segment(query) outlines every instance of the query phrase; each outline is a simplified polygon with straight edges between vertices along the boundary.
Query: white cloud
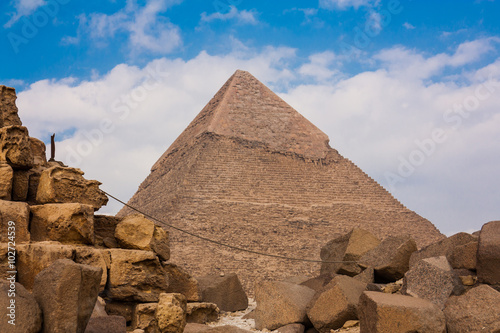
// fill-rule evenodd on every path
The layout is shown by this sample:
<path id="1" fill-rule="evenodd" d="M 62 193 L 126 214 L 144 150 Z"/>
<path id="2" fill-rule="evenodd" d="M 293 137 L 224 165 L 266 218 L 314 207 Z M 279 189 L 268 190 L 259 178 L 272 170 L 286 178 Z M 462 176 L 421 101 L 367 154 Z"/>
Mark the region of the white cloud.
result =
<path id="1" fill-rule="evenodd" d="M 21 118 L 32 136 L 47 138 L 52 131 L 58 133 L 57 158 L 84 170 L 88 178 L 97 179 L 103 182 L 102 188 L 126 200 L 133 194 L 154 163 L 236 69 L 248 70 L 329 135 L 331 145 L 386 187 L 390 185 L 385 176 L 386 172 L 397 173 L 401 158 L 407 159 L 413 151 L 420 149 L 418 144 L 430 138 L 434 129 L 442 128 L 447 136 L 412 174 L 394 187 L 394 195 L 411 209 L 428 218 L 447 234 L 463 230 L 478 229 L 484 222 L 498 218 L 500 211 L 497 200 L 500 194 L 500 132 L 500 93 L 500 58 L 484 67 L 474 62 L 482 55 L 467 50 L 475 45 L 488 52 L 483 40 L 461 44 L 453 54 L 426 55 L 401 48 L 386 50 L 379 54 L 377 60 L 382 62 L 379 69 L 332 80 L 329 71 L 336 69 L 338 59 L 334 53 L 326 52 L 311 55 L 304 65 L 295 67 L 299 58 L 294 49 L 269 47 L 259 51 L 251 50 L 214 56 L 203 53 L 190 60 L 160 58 L 151 62 L 144 69 L 121 64 L 104 75 L 82 82 L 73 79 L 37 82 L 19 94 L 18 103 Z M 436 78 L 431 84 L 427 78 L 444 66 L 456 66 L 456 81 Z M 105 118 L 115 127 L 112 131 L 97 133 Z M 456 105 L 468 106 L 467 118 L 453 109 Z M 68 154 L 71 149 L 85 153 L 81 161 Z M 111 202 L 105 212 L 116 211 L 120 206 Z M 420 66 L 426 74 L 412 77 Z M 461 124 L 453 128 L 458 118 Z M 61 132 L 67 135 L 62 141 Z M 307 76 L 306 83 L 299 83 Z"/>
<path id="2" fill-rule="evenodd" d="M 168 10 L 172 6 L 180 1 L 168 0 L 148 0 L 143 7 L 138 6 L 133 0 L 128 0 L 126 6 L 119 11 L 110 15 L 99 13 L 94 13 L 80 16 L 80 27 L 78 37 L 64 37 L 63 42 L 74 44 L 78 42 L 82 34 L 86 34 L 95 40 L 105 41 L 119 33 L 125 33 L 129 35 L 129 46 L 132 53 L 137 54 L 144 52 L 152 52 L 158 54 L 166 54 L 177 48 L 183 43 L 180 34 L 180 29 L 161 14 Z"/>
<path id="3" fill-rule="evenodd" d="M 233 20 L 240 24 L 247 24 L 254 25 L 258 24 L 258 19 L 256 18 L 257 14 L 255 11 L 239 10 L 234 6 L 230 6 L 230 11 L 224 14 L 220 12 L 216 12 L 209 15 L 204 11 L 201 15 L 201 22 L 211 22 L 216 20 L 225 21 Z"/>
<path id="4" fill-rule="evenodd" d="M 9 28 L 18 21 L 21 17 L 30 15 L 34 12 L 39 8 L 46 5 L 46 1 L 42 0 L 14 0 L 13 3 L 16 12 L 10 13 L 11 17 L 9 21 L 4 25 L 5 28 Z"/>
<path id="5" fill-rule="evenodd" d="M 403 28 L 404 27 L 408 30 L 412 30 L 416 28 L 416 27 L 409 23 L 410 22 L 406 22 L 403 24 Z"/>
<path id="6" fill-rule="evenodd" d="M 369 7 L 376 5 L 381 1 L 377 0 L 320 0 L 319 4 L 320 8 L 345 10 L 353 6 L 356 10 L 357 9 L 364 6 Z"/>

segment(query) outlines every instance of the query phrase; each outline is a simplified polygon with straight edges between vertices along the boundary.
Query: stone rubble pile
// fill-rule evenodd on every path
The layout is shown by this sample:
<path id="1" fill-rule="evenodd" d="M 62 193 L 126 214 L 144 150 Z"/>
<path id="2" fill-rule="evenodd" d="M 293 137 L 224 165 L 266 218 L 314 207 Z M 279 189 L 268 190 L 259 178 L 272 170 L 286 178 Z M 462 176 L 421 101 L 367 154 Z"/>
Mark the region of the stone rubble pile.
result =
<path id="1" fill-rule="evenodd" d="M 257 329 L 276 330 L 280 332 L 314 332 L 327 333 L 359 323 L 361 333 L 400 333 L 407 332 L 438 333 L 485 332 L 500 333 L 500 221 L 493 221 L 484 225 L 481 231 L 474 234 L 459 233 L 418 250 L 413 239 L 407 236 L 389 237 L 381 241 L 365 230 L 356 228 L 331 240 L 321 250 L 322 263 L 320 276 L 312 278 L 300 277 L 289 278 L 285 281 L 262 282 L 257 285 L 255 294 L 257 306 L 253 314 Z M 349 261 L 345 263 L 334 263 L 338 261 Z M 295 325 L 292 331 L 289 325 Z"/>
<path id="2" fill-rule="evenodd" d="M 133 214 L 121 218 L 94 214 L 109 200 L 99 188 L 100 182 L 85 179 L 81 170 L 69 167 L 58 161 L 47 161 L 44 142 L 29 136 L 28 128 L 22 126 L 15 103 L 16 97 L 14 88 L 0 87 L 0 332 L 39 333 L 75 332 L 98 333 L 132 331 L 136 333 L 183 332 L 187 323 L 201 324 L 218 320 L 220 311 L 235 311 L 247 308 L 248 300 L 236 275 L 200 277 L 199 281 L 170 261 L 169 232 L 139 214 Z"/>

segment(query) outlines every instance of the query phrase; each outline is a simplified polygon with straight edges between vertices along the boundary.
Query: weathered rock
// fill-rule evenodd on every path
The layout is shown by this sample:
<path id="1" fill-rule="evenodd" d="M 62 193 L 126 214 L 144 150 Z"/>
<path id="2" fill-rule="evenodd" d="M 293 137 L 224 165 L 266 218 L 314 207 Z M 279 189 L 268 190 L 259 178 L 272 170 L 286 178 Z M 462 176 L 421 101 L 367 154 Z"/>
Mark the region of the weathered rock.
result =
<path id="1" fill-rule="evenodd" d="M 29 179 L 31 174 L 31 170 L 17 170 L 13 172 L 12 187 L 12 193 L 11 197 L 13 201 L 26 201 L 27 199 L 29 188 Z"/>
<path id="2" fill-rule="evenodd" d="M 19 333 L 38 333 L 42 327 L 42 313 L 38 304 L 33 296 L 19 283 L 2 279 L 0 282 L 0 332 Z"/>
<path id="3" fill-rule="evenodd" d="M 353 277 L 356 279 L 362 282 L 369 283 L 373 283 L 374 281 L 374 269 L 371 267 L 367 267 L 369 268 L 364 269 L 361 273 Z"/>
<path id="4" fill-rule="evenodd" d="M 476 270 L 477 260 L 478 241 L 472 241 L 472 242 L 462 245 L 455 247 L 450 255 L 449 262 L 452 267 L 456 269 L 465 269 Z"/>
<path id="5" fill-rule="evenodd" d="M 64 204 L 50 204 L 31 206 L 31 211 L 32 215 L 30 227 L 31 237 L 33 241 L 58 241 L 62 243 L 79 244 L 94 244 L 94 239 L 93 206 L 76 203 L 66 203 Z"/>
<path id="6" fill-rule="evenodd" d="M 305 329 L 305 326 L 301 324 L 297 323 L 293 323 L 295 324 L 289 324 L 284 326 L 277 329 L 277 332 L 282 333 L 304 333 Z"/>
<path id="7" fill-rule="evenodd" d="M 196 302 L 192 303 L 187 303 L 186 313 L 187 317 L 187 323 L 196 323 L 203 324 L 216 321 L 219 319 L 219 309 L 216 304 L 212 303 L 203 303 Z"/>
<path id="8" fill-rule="evenodd" d="M 103 215 L 94 215 L 94 227 L 95 241 L 95 245 L 111 248 L 119 248 L 119 245 L 114 236 L 116 227 L 117 224 L 122 221 L 122 218 L 117 217 L 113 216 Z"/>
<path id="9" fill-rule="evenodd" d="M 446 326 L 444 314 L 435 304 L 425 300 L 408 296 L 367 291 L 363 293 L 360 299 L 358 308 L 359 312 L 361 332 L 372 333 L 407 333 L 411 332 L 440 333 L 446 332 Z"/>
<path id="10" fill-rule="evenodd" d="M 170 257 L 170 253 L 168 233 L 163 228 L 156 226 L 154 222 L 146 218 L 140 214 L 133 214 L 124 218 L 121 222 L 116 225 L 115 234 L 116 239 L 122 248 L 142 250 L 155 252 L 163 260 L 168 260 Z"/>
<path id="11" fill-rule="evenodd" d="M 351 277 L 339 275 L 334 278 L 322 291 L 317 293 L 310 303 L 307 310 L 307 315 L 315 328 L 322 333 L 329 333 L 331 330 L 341 328 L 347 320 L 358 320 L 357 309 L 359 298 L 366 288 L 366 283 L 361 282 Z"/>
<path id="12" fill-rule="evenodd" d="M 154 302 L 158 301 L 160 293 L 164 293 L 168 287 L 168 278 L 157 257 L 153 252 L 149 251 L 115 249 L 103 250 L 109 251 L 111 260 L 108 282 L 108 296 L 114 300 L 146 302 Z"/>
<path id="13" fill-rule="evenodd" d="M 159 329 L 157 324 L 155 315 L 158 303 L 145 303 L 141 304 L 137 304 L 135 307 L 132 319 L 131 327 L 133 327 L 137 329 L 141 329 L 148 333 L 158 333 Z"/>
<path id="14" fill-rule="evenodd" d="M 36 198 L 37 202 L 42 204 L 51 203 L 78 203 L 92 206 L 96 210 L 100 208 L 108 202 L 108 198 L 99 188 L 100 182 L 93 180 L 88 180 L 83 177 L 83 173 L 80 169 L 57 166 L 53 166 L 43 171 L 40 178 Z"/>
<path id="15" fill-rule="evenodd" d="M 76 263 L 88 265 L 98 268 L 101 268 L 103 272 L 102 275 L 100 285 L 100 292 L 104 291 L 107 282 L 108 274 L 108 270 L 110 266 L 110 257 L 109 253 L 105 250 L 96 249 L 92 247 L 82 246 L 76 246 L 75 249 L 75 255 L 74 260 Z"/>
<path id="16" fill-rule="evenodd" d="M 225 311 L 232 312 L 246 309 L 248 306 L 248 299 L 244 290 L 236 274 L 232 273 L 224 276 L 214 275 L 206 276 L 197 278 L 199 285 L 199 289 L 202 295 L 201 300 L 204 302 L 215 303 L 221 311 Z"/>
<path id="17" fill-rule="evenodd" d="M 0 242 L 8 243 L 6 242 L 24 243 L 30 241 L 30 234 L 28 230 L 29 222 L 29 208 L 28 204 L 21 202 L 15 202 L 0 200 Z"/>
<path id="18" fill-rule="evenodd" d="M 0 161 L 0 200 L 11 200 L 12 198 L 12 192 L 14 173 L 12 167 L 4 161 Z"/>
<path id="19" fill-rule="evenodd" d="M 34 162 L 27 128 L 23 126 L 14 125 L 0 128 L 0 161 L 5 161 L 15 169 L 28 169 L 32 167 Z"/>
<path id="20" fill-rule="evenodd" d="M 323 274 L 316 277 L 310 279 L 300 284 L 301 285 L 308 287 L 316 291 L 320 290 L 325 286 L 334 278 L 335 274 Z"/>
<path id="21" fill-rule="evenodd" d="M 348 233 L 332 240 L 322 247 L 320 254 L 322 261 L 358 261 L 364 254 L 378 246 L 381 243 L 379 239 L 368 231 L 360 228 L 354 228 Z M 321 275 L 326 274 L 339 273 L 349 275 L 354 275 L 359 274 L 362 270 L 356 263 L 327 263 L 323 262 L 321 266 Z"/>
<path id="22" fill-rule="evenodd" d="M 255 297 L 257 304 L 255 311 L 255 325 L 258 330 L 264 329 L 273 330 L 289 324 L 305 322 L 307 319 L 306 307 L 313 298 L 315 291 L 307 287 L 286 282 L 264 281 L 256 285 L 255 293 Z"/>
<path id="23" fill-rule="evenodd" d="M 451 256 L 455 248 L 458 246 L 464 245 L 474 241 L 477 241 L 477 237 L 467 233 L 462 232 L 458 233 L 426 247 L 413 253 L 410 259 L 410 268 L 419 261 L 426 258 L 445 256 L 450 262 Z"/>
<path id="24" fill-rule="evenodd" d="M 33 289 L 33 285 L 36 275 L 57 260 L 62 259 L 73 259 L 74 255 L 75 247 L 71 245 L 65 245 L 55 242 L 40 242 L 42 243 L 22 244 L 17 247 L 17 262 L 18 280 L 23 286 L 29 290 Z"/>
<path id="25" fill-rule="evenodd" d="M 159 297 L 158 305 L 156 311 L 155 316 L 160 332 L 165 333 L 182 333 L 186 324 L 186 299 L 182 294 L 174 293 L 162 293 Z"/>
<path id="26" fill-rule="evenodd" d="M 191 276 L 188 272 L 178 266 L 174 264 L 168 263 L 163 263 L 163 268 L 164 268 L 169 280 L 169 285 L 166 292 L 171 293 L 175 292 L 183 294 L 188 302 L 197 302 L 201 300 L 201 295 L 197 280 Z"/>
<path id="27" fill-rule="evenodd" d="M 126 322 L 124 317 L 118 316 L 109 316 L 105 317 L 91 317 L 84 332 L 87 333 L 127 333 L 126 326 Z"/>
<path id="28" fill-rule="evenodd" d="M 483 225 L 480 235 L 477 256 L 477 276 L 479 281 L 485 283 L 494 285 L 495 284 L 500 284 L 500 221 L 493 221 Z"/>
<path id="29" fill-rule="evenodd" d="M 393 237 L 389 237 L 382 241 L 379 246 L 368 252 L 360 259 L 360 265 L 367 267 L 373 267 L 375 271 L 375 278 L 385 281 L 395 281 L 401 279 L 409 268 L 409 260 L 412 253 L 418 249 L 414 240 L 408 236 L 395 236 Z"/>
<path id="30" fill-rule="evenodd" d="M 500 332 L 500 318 L 499 314 L 500 304 L 500 293 L 489 286 L 485 285 L 481 285 L 470 290 L 461 296 L 451 296 L 446 305 L 444 312 L 446 317 L 448 333 L 455 333 Z"/>
<path id="31" fill-rule="evenodd" d="M 98 296 L 94 308 L 92 312 L 91 318 L 94 317 L 107 317 L 108 315 L 105 310 L 106 303 L 104 299 Z"/>
<path id="32" fill-rule="evenodd" d="M 78 264 L 70 260 L 64 259 L 56 261 L 51 265 L 42 271 L 36 276 L 33 288 L 33 293 L 43 312 L 43 333 L 62 332 L 84 332 L 93 310 L 97 299 L 102 270 L 91 266 Z"/>
<path id="33" fill-rule="evenodd" d="M 14 88 L 3 86 L 5 85 L 0 85 L 0 127 L 15 125 L 22 125 L 21 121 L 18 115 L 18 110 L 16 106 L 15 102 L 17 98 L 16 93 Z"/>
<path id="34" fill-rule="evenodd" d="M 136 304 L 131 302 L 108 301 L 105 305 L 105 310 L 108 315 L 114 315 L 121 316 L 125 318 L 127 323 L 131 323 L 133 320 L 133 315 L 135 310 Z"/>
<path id="35" fill-rule="evenodd" d="M 40 140 L 36 138 L 31 137 L 29 138 L 32 154 L 33 152 L 34 162 L 34 166 L 45 166 L 47 162 L 46 155 L 46 147 L 43 141 Z"/>
<path id="36" fill-rule="evenodd" d="M 459 295 L 465 291 L 460 280 L 448 262 L 444 255 L 439 257 L 423 259 L 417 263 L 405 274 L 403 288 L 403 294 L 421 298 L 432 302 L 442 309 L 450 295 Z"/>

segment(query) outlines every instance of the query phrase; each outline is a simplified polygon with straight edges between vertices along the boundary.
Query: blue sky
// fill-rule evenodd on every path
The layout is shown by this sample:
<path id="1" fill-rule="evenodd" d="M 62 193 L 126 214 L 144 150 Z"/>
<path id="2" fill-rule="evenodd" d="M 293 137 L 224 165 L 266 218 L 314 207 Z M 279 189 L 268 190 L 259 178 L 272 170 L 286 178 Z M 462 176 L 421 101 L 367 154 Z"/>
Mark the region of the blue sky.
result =
<path id="1" fill-rule="evenodd" d="M 32 134 L 48 143 L 51 132 L 57 133 L 59 159 L 84 170 L 87 176 L 101 181 L 105 189 L 126 200 L 132 195 L 155 161 L 236 69 L 248 70 L 324 131 L 330 138 L 330 144 L 389 190 L 408 207 L 432 221 L 443 233 L 477 230 L 483 223 L 500 217 L 500 83 L 500 1 L 406 1 L 386 0 L 253 1 L 245 0 L 127 0 L 12 0 L 1 2 L 0 31 L 0 84 L 16 87 L 21 118 Z M 115 213 L 119 205 L 111 203 L 103 212 Z"/>

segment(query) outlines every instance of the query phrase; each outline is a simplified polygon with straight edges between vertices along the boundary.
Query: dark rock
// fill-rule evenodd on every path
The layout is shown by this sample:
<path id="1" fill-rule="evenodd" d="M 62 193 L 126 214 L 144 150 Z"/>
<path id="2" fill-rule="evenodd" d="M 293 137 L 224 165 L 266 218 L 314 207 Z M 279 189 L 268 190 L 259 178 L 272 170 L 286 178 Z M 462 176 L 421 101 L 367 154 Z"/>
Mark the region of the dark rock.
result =
<path id="1" fill-rule="evenodd" d="M 31 295 L 20 283 L 14 282 L 10 282 L 6 280 L 0 280 L 0 332 L 19 333 L 38 333 L 42 327 L 42 312 L 34 296 Z"/>
<path id="2" fill-rule="evenodd" d="M 106 317 L 92 317 L 89 321 L 85 331 L 85 333 L 127 333 L 126 326 L 126 321 L 124 317 L 118 316 L 108 316 Z"/>
<path id="3" fill-rule="evenodd" d="M 248 307 L 248 298 L 236 274 L 232 273 L 224 276 L 214 275 L 206 276 L 197 278 L 203 302 L 215 303 L 221 311 L 226 311 L 230 312 L 243 310 Z"/>

